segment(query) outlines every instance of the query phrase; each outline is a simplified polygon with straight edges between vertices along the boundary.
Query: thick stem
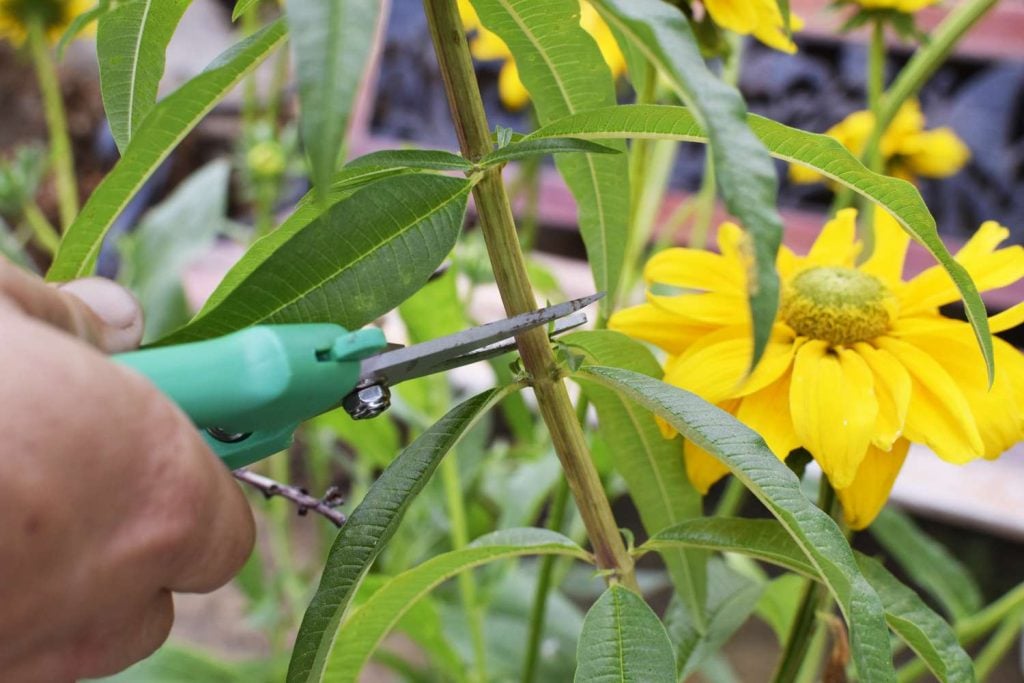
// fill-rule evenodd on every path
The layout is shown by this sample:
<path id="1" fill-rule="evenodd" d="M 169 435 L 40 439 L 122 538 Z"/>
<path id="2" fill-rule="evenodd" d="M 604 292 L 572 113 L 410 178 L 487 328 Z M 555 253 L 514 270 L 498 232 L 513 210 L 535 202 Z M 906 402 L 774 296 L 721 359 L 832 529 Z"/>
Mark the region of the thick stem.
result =
<path id="1" fill-rule="evenodd" d="M 828 595 L 823 585 L 817 581 L 807 580 L 801 600 L 782 655 L 773 678 L 773 683 L 794 683 L 798 678 L 803 667 L 815 633 L 817 621 L 817 614 Z M 835 502 L 835 491 L 823 475 L 820 484 L 818 506 L 831 515 Z"/>
<path id="2" fill-rule="evenodd" d="M 33 20 L 28 27 L 28 43 L 35 69 L 43 101 L 44 114 L 48 126 L 51 163 L 55 177 L 61 224 L 64 230 L 73 222 L 79 211 L 79 205 L 73 158 L 65 110 L 55 64 L 42 26 L 38 20 Z"/>
<path id="3" fill-rule="evenodd" d="M 555 360 L 546 331 L 537 328 L 517 336 L 518 347 L 537 399 L 538 405 L 587 530 L 599 568 L 607 570 L 609 582 L 619 581 L 637 590 L 633 561 L 627 551 L 612 512 Z M 462 23 L 454 0 L 423 0 L 463 155 L 475 162 L 492 149 L 491 137 Z M 493 167 L 483 172 L 473 191 L 476 208 L 497 285 L 507 313 L 513 315 L 536 309 L 536 302 L 528 277 L 509 202 L 499 168 Z"/>

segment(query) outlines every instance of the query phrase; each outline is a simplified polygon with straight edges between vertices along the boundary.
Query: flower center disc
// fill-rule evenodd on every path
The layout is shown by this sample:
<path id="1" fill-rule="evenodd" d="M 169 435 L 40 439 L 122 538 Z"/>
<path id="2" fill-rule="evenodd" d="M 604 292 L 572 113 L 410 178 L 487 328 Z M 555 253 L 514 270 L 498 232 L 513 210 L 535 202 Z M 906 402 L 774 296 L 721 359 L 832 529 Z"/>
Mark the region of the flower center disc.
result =
<path id="1" fill-rule="evenodd" d="M 791 326 L 798 335 L 823 340 L 835 345 L 850 344 L 875 338 L 888 330 L 895 313 L 895 300 L 880 280 L 871 275 L 852 268 L 838 267 L 816 267 L 800 273 L 790 283 L 781 301 L 781 315 L 784 321 Z"/>

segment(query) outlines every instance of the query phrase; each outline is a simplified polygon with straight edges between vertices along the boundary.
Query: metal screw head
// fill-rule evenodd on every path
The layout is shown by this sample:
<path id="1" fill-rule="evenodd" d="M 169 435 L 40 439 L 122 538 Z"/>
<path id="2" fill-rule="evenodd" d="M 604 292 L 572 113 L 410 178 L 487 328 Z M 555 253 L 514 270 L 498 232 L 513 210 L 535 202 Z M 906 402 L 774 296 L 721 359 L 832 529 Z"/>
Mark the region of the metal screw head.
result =
<path id="1" fill-rule="evenodd" d="M 390 407 L 390 392 L 387 386 L 377 384 L 373 384 L 354 390 L 343 399 L 342 404 L 348 414 L 354 419 L 358 420 L 376 417 L 385 411 Z"/>

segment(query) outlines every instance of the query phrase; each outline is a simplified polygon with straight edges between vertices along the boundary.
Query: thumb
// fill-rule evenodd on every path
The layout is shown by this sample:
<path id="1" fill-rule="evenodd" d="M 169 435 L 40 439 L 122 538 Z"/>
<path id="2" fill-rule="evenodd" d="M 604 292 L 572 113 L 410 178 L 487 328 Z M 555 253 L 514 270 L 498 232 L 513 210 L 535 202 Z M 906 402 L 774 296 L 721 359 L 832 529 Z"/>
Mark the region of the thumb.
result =
<path id="1" fill-rule="evenodd" d="M 0 297 L 5 298 L 24 314 L 59 328 L 107 352 L 118 352 L 135 348 L 141 340 L 143 325 L 141 308 L 130 292 L 109 280 L 94 277 L 74 281 L 51 287 L 38 278 L 0 259 Z"/>

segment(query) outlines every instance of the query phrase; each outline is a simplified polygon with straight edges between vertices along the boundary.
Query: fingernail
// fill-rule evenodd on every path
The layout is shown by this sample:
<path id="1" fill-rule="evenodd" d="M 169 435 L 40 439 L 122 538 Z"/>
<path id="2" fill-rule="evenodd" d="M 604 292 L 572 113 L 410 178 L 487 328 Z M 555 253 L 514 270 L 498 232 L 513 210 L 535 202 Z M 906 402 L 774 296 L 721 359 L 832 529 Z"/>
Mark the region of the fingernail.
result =
<path id="1" fill-rule="evenodd" d="M 138 303 L 129 291 L 110 280 L 96 277 L 91 277 L 69 282 L 60 286 L 61 291 L 73 295 L 84 303 L 107 325 L 116 329 L 126 329 L 138 325 L 141 319 L 141 311 Z"/>

